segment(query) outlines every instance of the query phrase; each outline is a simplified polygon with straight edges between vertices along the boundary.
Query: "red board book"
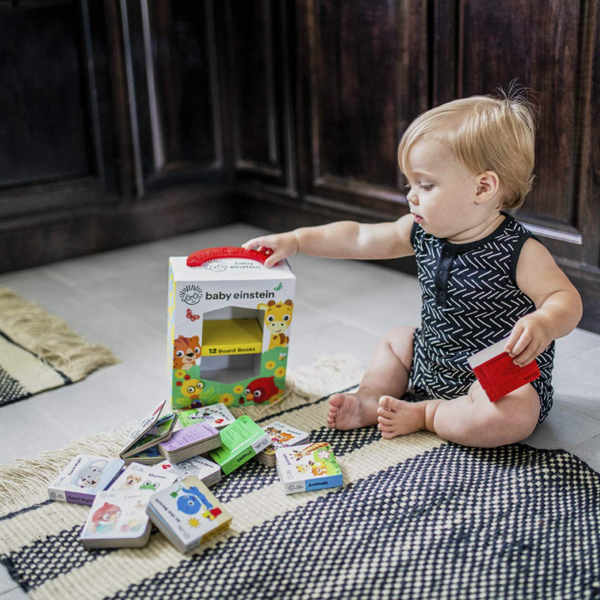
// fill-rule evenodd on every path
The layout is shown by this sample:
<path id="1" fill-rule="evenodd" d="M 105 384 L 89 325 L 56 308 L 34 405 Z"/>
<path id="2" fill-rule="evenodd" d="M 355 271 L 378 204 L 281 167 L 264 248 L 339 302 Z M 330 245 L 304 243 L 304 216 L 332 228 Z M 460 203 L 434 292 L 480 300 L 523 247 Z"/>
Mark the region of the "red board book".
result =
<path id="1" fill-rule="evenodd" d="M 513 364 L 514 358 L 503 350 L 509 338 L 505 339 L 470 357 L 468 361 L 476 376 L 492 403 L 511 392 L 536 379 L 541 375 L 536 360 L 523 367 Z"/>

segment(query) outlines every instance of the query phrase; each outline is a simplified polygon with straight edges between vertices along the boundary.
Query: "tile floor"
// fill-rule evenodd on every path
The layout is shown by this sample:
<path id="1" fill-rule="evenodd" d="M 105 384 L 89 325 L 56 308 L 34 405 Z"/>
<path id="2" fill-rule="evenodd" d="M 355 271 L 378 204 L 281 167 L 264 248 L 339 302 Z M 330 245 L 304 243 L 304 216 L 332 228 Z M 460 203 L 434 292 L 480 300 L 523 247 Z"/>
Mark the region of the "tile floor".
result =
<path id="1" fill-rule="evenodd" d="M 0 439 L 0 465 L 18 458 L 32 458 L 43 451 L 61 447 L 76 438 L 114 428 L 136 419 L 148 409 L 148 396 L 155 397 L 165 359 L 167 262 L 170 255 L 186 255 L 195 250 L 213 246 L 238 245 L 264 231 L 242 224 L 228 226 L 0 276 L 0 285 L 7 286 L 65 319 L 89 341 L 103 343 L 112 349 L 122 361 L 119 365 L 100 370 L 78 384 L 35 396 L 31 399 L 0 407 L 0 419 L 3 435 Z M 351 353 L 366 365 L 379 337 L 395 324 L 418 325 L 421 295 L 415 278 L 367 262 L 335 261 L 299 255 L 289 261 L 298 279 L 294 318 L 294 331 L 289 361 L 290 368 L 313 363 L 321 353 Z M 579 329 L 557 342 L 554 408 L 545 422 L 526 442 L 536 447 L 566 449 L 579 456 L 600 472 L 600 336 Z M 0 600 L 14 600 L 27 597 L 0 566 Z"/>

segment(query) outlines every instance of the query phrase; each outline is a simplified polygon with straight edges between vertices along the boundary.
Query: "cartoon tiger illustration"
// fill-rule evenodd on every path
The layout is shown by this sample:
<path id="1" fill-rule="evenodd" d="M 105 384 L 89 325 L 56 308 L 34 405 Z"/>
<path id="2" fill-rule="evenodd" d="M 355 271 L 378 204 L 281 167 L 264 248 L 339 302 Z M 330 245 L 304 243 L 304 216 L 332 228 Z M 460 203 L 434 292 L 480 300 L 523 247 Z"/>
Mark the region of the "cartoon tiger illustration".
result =
<path id="1" fill-rule="evenodd" d="M 272 299 L 266 304 L 259 304 L 257 308 L 261 310 L 265 310 L 265 323 L 271 335 L 269 350 L 276 347 L 286 347 L 290 339 L 284 333 L 289 327 L 292 321 L 293 305 L 293 301 L 289 299 L 284 302 L 276 302 Z"/>
<path id="2" fill-rule="evenodd" d="M 199 336 L 195 336 L 188 338 L 181 335 L 174 341 L 174 346 L 173 369 L 179 369 L 188 370 L 196 365 L 196 361 L 201 355 L 201 347 L 199 341 Z"/>

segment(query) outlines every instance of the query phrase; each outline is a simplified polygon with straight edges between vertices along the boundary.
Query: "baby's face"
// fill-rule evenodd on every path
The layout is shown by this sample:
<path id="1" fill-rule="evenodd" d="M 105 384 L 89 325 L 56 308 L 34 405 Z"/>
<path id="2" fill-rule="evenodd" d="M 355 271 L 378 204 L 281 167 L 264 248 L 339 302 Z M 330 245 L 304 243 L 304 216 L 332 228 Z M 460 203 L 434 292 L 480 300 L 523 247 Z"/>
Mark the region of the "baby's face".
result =
<path id="1" fill-rule="evenodd" d="M 425 231 L 439 238 L 460 241 L 460 234 L 480 224 L 489 216 L 492 205 L 488 203 L 484 205 L 476 202 L 477 183 L 476 176 L 471 173 L 457 161 L 450 150 L 442 143 L 434 140 L 422 139 L 415 143 L 411 149 L 408 158 L 412 175 L 415 180 L 410 182 L 410 189 L 407 194 L 410 210 Z"/>

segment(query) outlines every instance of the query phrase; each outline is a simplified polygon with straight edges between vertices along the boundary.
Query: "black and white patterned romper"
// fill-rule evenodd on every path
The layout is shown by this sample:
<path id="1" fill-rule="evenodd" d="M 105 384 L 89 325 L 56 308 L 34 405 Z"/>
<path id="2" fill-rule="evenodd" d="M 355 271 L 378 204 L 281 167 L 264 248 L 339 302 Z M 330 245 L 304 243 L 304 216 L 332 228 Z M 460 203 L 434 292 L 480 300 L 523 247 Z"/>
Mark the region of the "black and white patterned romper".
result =
<path id="1" fill-rule="evenodd" d="M 517 287 L 516 268 L 522 246 L 530 237 L 537 238 L 509 214 L 502 212 L 506 217 L 496 230 L 486 237 L 471 243 L 454 244 L 427 233 L 416 223 L 412 226 L 411 239 L 418 266 L 418 279 L 422 292 L 422 322 L 413 337 L 414 346 L 410 377 L 412 390 L 420 399 L 429 398 L 452 399 L 466 394 L 476 379 L 467 361 L 469 356 L 498 342 L 509 335 L 518 319 L 536 309 L 533 301 Z M 555 346 L 554 340 L 536 360 L 542 376 L 531 383 L 539 395 L 541 407 L 538 424 L 544 420 L 553 404 L 552 372 Z"/>

